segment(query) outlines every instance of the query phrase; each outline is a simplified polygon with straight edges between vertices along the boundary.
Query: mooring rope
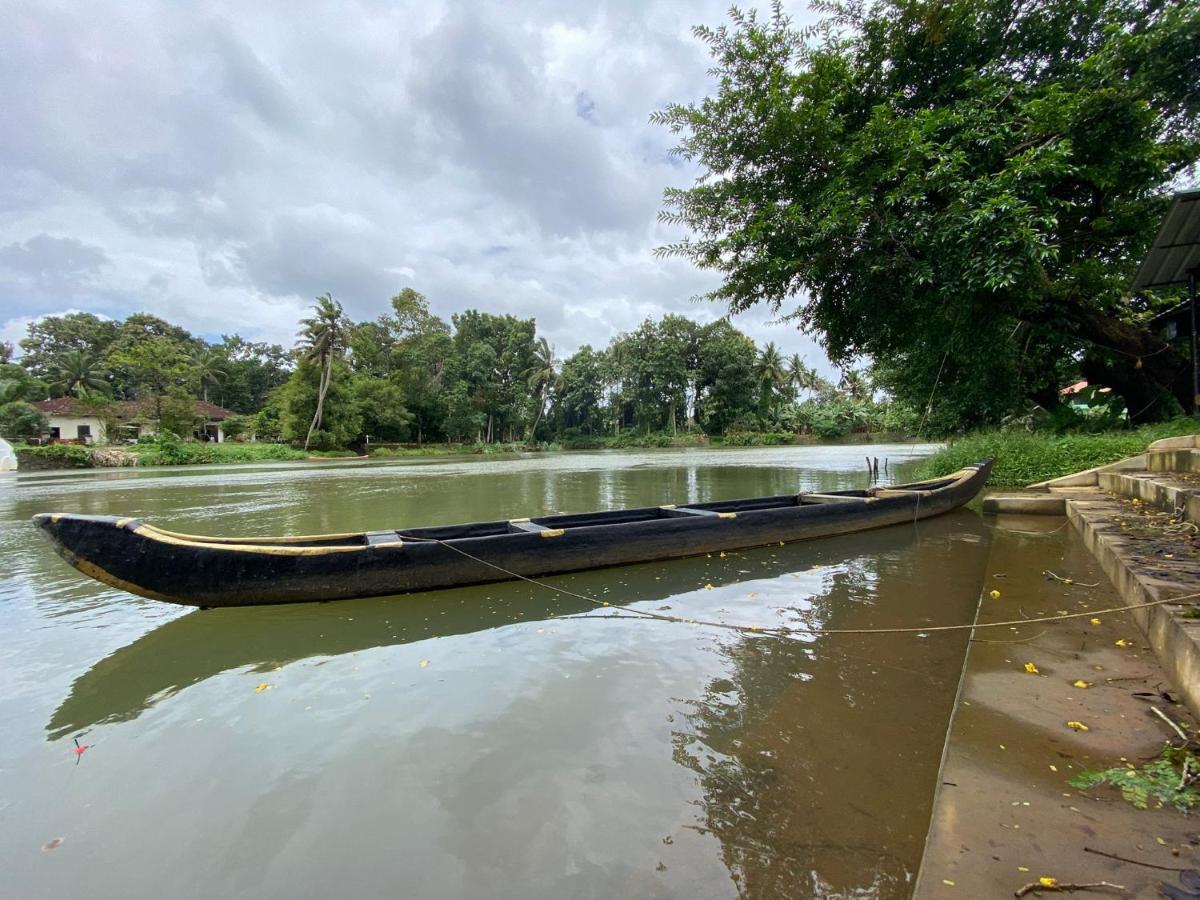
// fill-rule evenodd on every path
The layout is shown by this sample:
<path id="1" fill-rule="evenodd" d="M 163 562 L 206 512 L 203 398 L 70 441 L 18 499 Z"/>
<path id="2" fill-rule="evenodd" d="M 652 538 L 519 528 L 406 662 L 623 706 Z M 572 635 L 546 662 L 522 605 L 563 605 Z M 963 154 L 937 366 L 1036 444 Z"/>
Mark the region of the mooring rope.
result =
<path id="1" fill-rule="evenodd" d="M 398 533 L 402 539 L 415 542 L 435 543 L 516 580 L 520 580 L 549 591 L 582 600 L 599 607 L 611 609 L 612 613 L 597 618 L 612 619 L 649 619 L 678 624 L 684 624 L 732 630 L 747 634 L 782 637 L 801 635 L 825 636 L 830 635 L 925 634 L 991 628 L 1020 626 L 1127 612 L 1200 598 L 1200 592 L 1136 604 L 1041 617 L 996 622 L 889 628 L 869 628 L 835 629 L 806 626 L 748 626 L 710 620 L 665 615 L 660 613 L 613 606 L 608 602 L 517 573 L 483 559 L 441 539 L 416 537 Z M 568 618 L 584 618 L 578 614 Z"/>

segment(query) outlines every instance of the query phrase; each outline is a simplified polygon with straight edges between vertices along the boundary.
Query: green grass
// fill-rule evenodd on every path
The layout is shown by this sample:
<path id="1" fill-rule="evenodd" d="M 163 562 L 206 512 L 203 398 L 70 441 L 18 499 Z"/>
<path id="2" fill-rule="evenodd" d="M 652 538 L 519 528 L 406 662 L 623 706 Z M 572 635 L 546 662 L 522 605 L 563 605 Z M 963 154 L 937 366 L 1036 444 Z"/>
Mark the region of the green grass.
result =
<path id="1" fill-rule="evenodd" d="M 995 462 L 990 483 L 994 485 L 1022 486 L 1116 461 L 1143 452 L 1148 444 L 1161 438 L 1200 432 L 1200 423 L 1190 417 L 1124 431 L 1089 434 L 1056 435 L 1042 432 L 996 431 L 978 432 L 961 437 L 925 460 L 921 470 L 921 477 L 937 477 L 986 458 L 993 458 Z"/>
<path id="2" fill-rule="evenodd" d="M 15 447 L 19 467 L 28 470 L 70 468 L 87 468 L 91 466 L 91 452 L 89 448 L 81 445 L 52 444 L 44 446 L 19 446 Z"/>
<path id="3" fill-rule="evenodd" d="M 281 444 L 257 443 L 195 443 L 191 442 L 155 443 L 136 444 L 126 449 L 138 456 L 140 465 L 146 466 L 163 465 L 187 465 L 254 462 L 263 461 L 304 459 L 307 453 Z"/>

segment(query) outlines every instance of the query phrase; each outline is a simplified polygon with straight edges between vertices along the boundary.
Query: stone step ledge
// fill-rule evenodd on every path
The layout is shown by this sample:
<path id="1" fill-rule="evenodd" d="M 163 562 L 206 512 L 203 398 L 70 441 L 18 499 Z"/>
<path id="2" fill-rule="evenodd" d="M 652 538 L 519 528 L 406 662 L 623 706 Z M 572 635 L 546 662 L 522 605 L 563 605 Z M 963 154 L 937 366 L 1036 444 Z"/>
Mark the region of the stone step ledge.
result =
<path id="1" fill-rule="evenodd" d="M 1116 500 L 1088 499 L 1067 499 L 1067 517 L 1129 606 L 1200 592 L 1200 567 L 1186 561 L 1147 559 L 1138 552 L 1116 523 L 1116 518 L 1126 514 Z M 1131 616 L 1146 636 L 1161 664 L 1178 688 L 1193 714 L 1200 714 L 1200 619 L 1185 618 L 1182 614 L 1200 606 L 1200 597 L 1192 600 L 1129 611 Z"/>
<path id="2" fill-rule="evenodd" d="M 1178 478 L 1172 478 L 1171 473 L 1149 472 L 1112 472 L 1100 474 L 1099 488 L 1129 498 L 1135 498 L 1168 512 L 1177 513 L 1183 520 L 1200 523 L 1200 485 L 1191 484 Z"/>

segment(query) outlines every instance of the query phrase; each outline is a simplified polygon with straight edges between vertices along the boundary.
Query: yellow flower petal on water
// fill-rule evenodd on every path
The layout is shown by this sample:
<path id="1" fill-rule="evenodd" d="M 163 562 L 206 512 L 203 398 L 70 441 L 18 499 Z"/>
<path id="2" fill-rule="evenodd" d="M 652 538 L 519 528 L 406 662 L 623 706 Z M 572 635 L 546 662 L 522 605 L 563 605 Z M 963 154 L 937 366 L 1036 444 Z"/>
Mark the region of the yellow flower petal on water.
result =
<path id="1" fill-rule="evenodd" d="M 1058 885 L 1058 881 L 1055 877 L 1043 876 L 1039 878 L 1039 882 L 1042 886 L 1049 887 L 1055 887 Z"/>
<path id="2" fill-rule="evenodd" d="M 1001 595 L 998 590 L 993 589 L 989 594 L 990 598 L 994 600 L 1000 599 Z"/>
<path id="3" fill-rule="evenodd" d="M 265 691 L 269 690 L 273 687 L 271 684 L 265 683 L 260 683 L 256 686 L 255 691 L 257 693 L 261 693 Z"/>
<path id="4" fill-rule="evenodd" d="M 1078 721 L 1068 721 L 1066 724 L 1068 728 L 1081 732 L 1089 730 L 1088 726 Z"/>
<path id="5" fill-rule="evenodd" d="M 1081 689 L 1085 689 L 1090 687 L 1089 683 L 1081 679 L 1074 681 L 1072 686 Z"/>
<path id="6" fill-rule="evenodd" d="M 1102 620 L 1098 617 L 1094 617 L 1089 620 L 1091 624 L 1096 625 L 1102 624 Z"/>
<path id="7" fill-rule="evenodd" d="M 1033 662 L 1028 662 L 1024 664 L 1024 669 L 1027 673 L 1036 675 L 1039 674 L 1039 670 Z"/>
<path id="8" fill-rule="evenodd" d="M 431 662 L 427 659 L 421 659 L 419 662 L 419 668 L 423 668 L 427 667 Z"/>

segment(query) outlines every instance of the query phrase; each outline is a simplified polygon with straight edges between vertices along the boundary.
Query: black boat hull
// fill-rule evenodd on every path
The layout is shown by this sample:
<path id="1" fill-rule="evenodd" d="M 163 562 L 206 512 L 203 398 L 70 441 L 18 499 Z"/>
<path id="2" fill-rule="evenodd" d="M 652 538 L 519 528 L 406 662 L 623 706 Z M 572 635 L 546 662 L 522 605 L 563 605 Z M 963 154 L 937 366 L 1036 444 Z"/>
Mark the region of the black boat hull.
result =
<path id="1" fill-rule="evenodd" d="M 988 460 L 941 480 L 872 491 L 801 495 L 585 514 L 385 532 L 290 538 L 213 538 L 174 534 L 128 518 L 43 513 L 34 518 L 62 556 L 83 573 L 120 589 L 155 599 L 192 606 L 219 607 L 320 601 L 388 595 L 562 573 L 824 537 L 913 522 L 953 510 L 971 500 L 985 484 L 992 464 Z"/>

